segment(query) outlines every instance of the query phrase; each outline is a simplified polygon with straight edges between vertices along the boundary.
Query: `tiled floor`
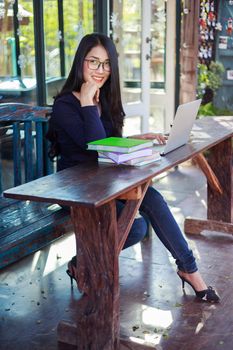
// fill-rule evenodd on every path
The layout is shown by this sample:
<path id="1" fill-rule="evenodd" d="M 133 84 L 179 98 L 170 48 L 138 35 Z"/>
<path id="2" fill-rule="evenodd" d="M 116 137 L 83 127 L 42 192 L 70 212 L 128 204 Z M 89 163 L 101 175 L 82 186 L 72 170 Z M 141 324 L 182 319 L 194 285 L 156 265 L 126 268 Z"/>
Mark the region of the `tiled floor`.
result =
<path id="1" fill-rule="evenodd" d="M 233 238 L 229 235 L 205 232 L 199 237 L 188 236 L 188 241 L 196 256 L 200 270 L 207 282 L 215 286 L 221 296 L 221 304 L 215 305 L 202 303 L 195 300 L 193 292 L 190 288 L 186 286 L 186 295 L 183 294 L 180 281 L 176 274 L 176 267 L 173 260 L 154 234 L 149 240 L 137 245 L 122 252 L 120 257 L 121 315 L 121 333 L 141 343 L 151 342 L 154 348 L 161 350 L 228 350 L 233 349 Z M 56 327 L 59 319 L 69 319 L 72 315 L 72 310 L 80 295 L 76 289 L 71 290 L 68 277 L 65 273 L 67 260 L 75 253 L 74 237 L 71 235 L 5 269 L 0 272 L 0 350 L 7 350 L 53 350 L 57 349 L 68 350 L 69 346 L 58 345 L 56 338 Z M 170 204 L 172 211 L 181 227 L 185 216 L 206 217 L 206 187 L 205 180 L 200 171 L 186 163 L 157 180 L 154 184 L 163 194 Z"/>

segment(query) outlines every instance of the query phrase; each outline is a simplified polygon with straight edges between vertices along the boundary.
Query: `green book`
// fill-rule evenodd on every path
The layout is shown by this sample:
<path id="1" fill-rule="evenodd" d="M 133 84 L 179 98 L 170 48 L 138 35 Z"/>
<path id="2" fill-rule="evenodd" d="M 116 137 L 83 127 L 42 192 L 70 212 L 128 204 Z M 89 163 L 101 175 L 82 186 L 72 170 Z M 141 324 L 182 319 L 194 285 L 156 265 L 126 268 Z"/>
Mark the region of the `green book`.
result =
<path id="1" fill-rule="evenodd" d="M 145 140 L 129 138 L 113 137 L 110 137 L 106 138 L 94 141 L 88 143 L 88 150 L 105 151 L 123 153 L 129 153 L 134 152 L 134 151 L 154 146 L 153 145 L 153 141 L 151 140 Z"/>

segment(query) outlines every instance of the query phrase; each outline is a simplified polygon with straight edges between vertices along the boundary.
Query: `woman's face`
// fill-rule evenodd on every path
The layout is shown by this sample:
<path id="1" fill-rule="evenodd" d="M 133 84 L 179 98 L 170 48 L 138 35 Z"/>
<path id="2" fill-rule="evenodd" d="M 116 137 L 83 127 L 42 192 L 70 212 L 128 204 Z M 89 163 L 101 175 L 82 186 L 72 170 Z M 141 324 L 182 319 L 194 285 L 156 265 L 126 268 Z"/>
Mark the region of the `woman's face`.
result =
<path id="1" fill-rule="evenodd" d="M 89 51 L 89 52 L 85 58 L 83 66 L 83 73 L 84 81 L 93 81 L 97 84 L 100 89 L 108 79 L 111 73 L 110 72 L 110 65 L 109 58 L 107 52 L 103 46 L 99 45 L 94 47 Z"/>

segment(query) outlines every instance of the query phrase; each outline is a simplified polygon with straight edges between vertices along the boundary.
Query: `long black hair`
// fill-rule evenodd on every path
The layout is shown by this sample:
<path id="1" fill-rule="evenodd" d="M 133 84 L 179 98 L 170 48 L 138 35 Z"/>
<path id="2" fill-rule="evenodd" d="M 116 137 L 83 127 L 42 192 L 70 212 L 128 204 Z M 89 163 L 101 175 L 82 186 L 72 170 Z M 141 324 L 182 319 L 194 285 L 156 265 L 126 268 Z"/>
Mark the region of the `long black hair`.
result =
<path id="1" fill-rule="evenodd" d="M 103 115 L 107 115 L 112 122 L 113 128 L 113 136 L 122 136 L 122 132 L 125 113 L 122 105 L 119 76 L 118 57 L 115 45 L 110 38 L 103 34 L 97 33 L 91 33 L 93 34 L 88 34 L 81 39 L 74 57 L 73 63 L 69 74 L 64 85 L 55 98 L 55 100 L 60 96 L 73 91 L 80 92 L 82 84 L 84 83 L 83 70 L 84 61 L 90 50 L 99 45 L 103 46 L 108 55 L 111 67 L 111 73 L 108 79 L 100 90 L 100 99 Z M 46 136 L 51 143 L 49 153 L 50 160 L 57 156 L 60 152 L 55 130 L 52 126 L 52 119 L 50 119 L 49 125 L 49 129 Z"/>
<path id="2" fill-rule="evenodd" d="M 62 89 L 57 97 L 69 92 L 75 91 L 80 92 L 82 84 L 84 83 L 83 72 L 83 66 L 85 58 L 91 49 L 99 45 L 103 46 L 108 55 L 111 67 L 111 73 L 108 79 L 100 90 L 100 100 L 103 112 L 108 112 L 111 118 L 113 124 L 114 136 L 122 136 L 123 121 L 125 115 L 122 104 L 121 97 L 119 77 L 118 56 L 115 45 L 111 39 L 104 34 L 96 33 L 91 34 L 88 34 L 82 38 L 77 49 L 69 75 Z"/>

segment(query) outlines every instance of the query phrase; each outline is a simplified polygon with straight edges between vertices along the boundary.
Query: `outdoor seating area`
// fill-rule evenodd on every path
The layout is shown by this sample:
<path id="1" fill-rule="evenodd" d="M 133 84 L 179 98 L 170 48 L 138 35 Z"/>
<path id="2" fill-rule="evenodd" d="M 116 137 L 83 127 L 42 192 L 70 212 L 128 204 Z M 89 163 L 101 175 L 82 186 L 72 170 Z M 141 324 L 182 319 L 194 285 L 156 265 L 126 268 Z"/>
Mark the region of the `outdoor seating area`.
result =
<path id="1" fill-rule="evenodd" d="M 0 350 L 231 350 L 233 342 L 233 61 L 233 1 L 207 0 L 132 0 L 71 0 L 0 0 Z"/>

